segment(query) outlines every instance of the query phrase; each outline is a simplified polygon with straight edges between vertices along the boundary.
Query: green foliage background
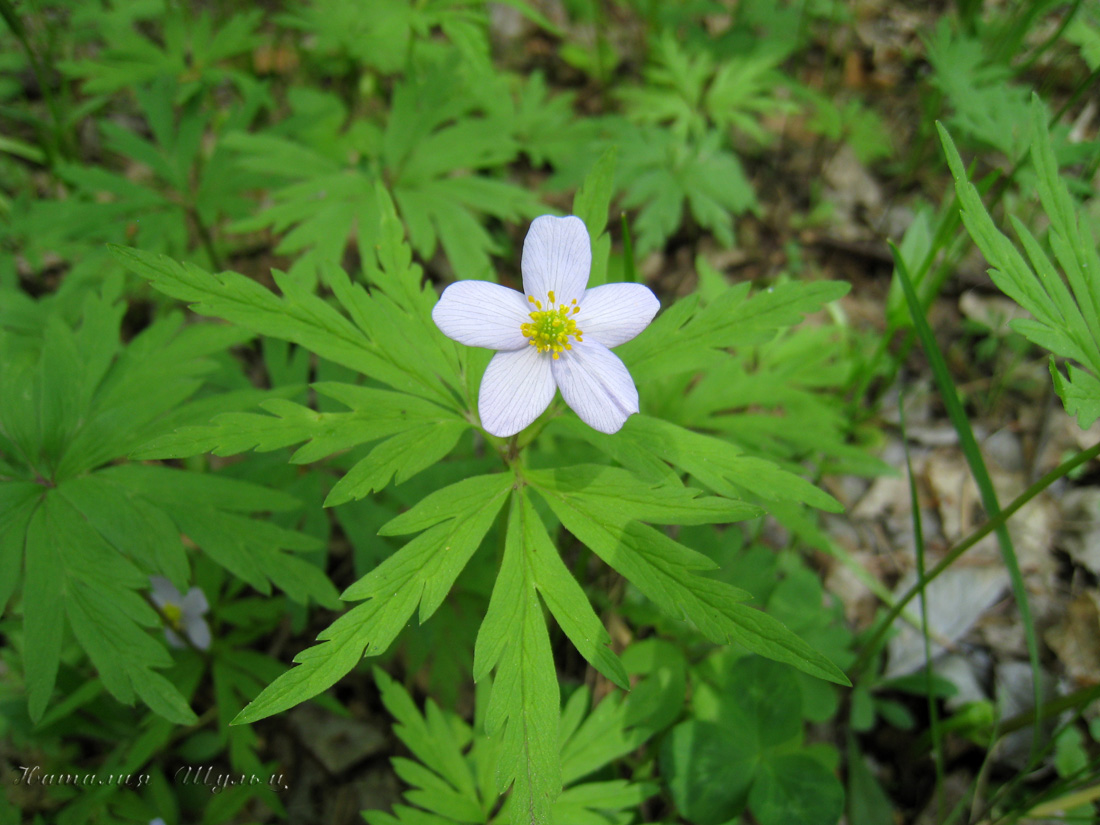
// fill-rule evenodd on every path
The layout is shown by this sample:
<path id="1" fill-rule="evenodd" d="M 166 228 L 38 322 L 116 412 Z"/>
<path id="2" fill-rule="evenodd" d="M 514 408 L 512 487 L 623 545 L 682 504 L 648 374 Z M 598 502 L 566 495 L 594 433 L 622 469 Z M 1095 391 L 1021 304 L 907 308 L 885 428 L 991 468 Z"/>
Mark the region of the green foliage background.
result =
<path id="1" fill-rule="evenodd" d="M 1032 69 L 1053 49 L 1095 72 L 1100 21 L 1086 3 L 1009 4 L 999 12 L 962 2 L 925 37 L 929 76 L 905 154 L 871 102 L 804 82 L 797 67 L 819 51 L 820 34 L 855 24 L 843 2 L 538 3 L 313 1 L 302 5 L 0 1 L 0 461 L 0 626 L 3 632 L 0 726 L 15 758 L 62 774 L 143 776 L 143 782 L 47 786 L 10 780 L 1 821 L 218 823 L 287 819 L 277 782 L 246 783 L 217 795 L 178 783 L 178 765 L 208 763 L 231 775 L 274 777 L 281 768 L 260 734 L 303 700 L 346 716 L 345 686 L 370 682 L 376 708 L 392 716 L 403 802 L 362 814 L 369 823 L 669 823 L 893 821 L 892 802 L 866 764 L 857 735 L 877 724 L 911 729 L 917 722 L 898 692 L 924 697 L 938 748 L 935 701 L 954 690 L 925 675 L 897 684 L 880 677 L 882 640 L 937 567 L 901 600 L 891 596 L 830 537 L 820 515 L 843 510 L 822 481 L 895 472 L 876 457 L 880 407 L 916 338 L 937 363 L 924 316 L 973 238 L 998 288 L 1032 314 L 1013 328 L 1049 354 L 1054 391 L 1084 429 L 1100 417 L 1100 270 L 1089 181 L 1100 159 L 1095 142 L 1069 141 L 1060 117 L 1090 86 L 1053 90 L 1065 105 L 1054 113 L 1032 89 Z M 479 428 L 476 392 L 489 355 L 448 341 L 430 320 L 440 286 L 459 278 L 515 283 L 525 225 L 544 213 L 580 215 L 592 235 L 592 285 L 643 278 L 646 256 L 687 251 L 692 278 L 657 286 L 664 309 L 646 332 L 617 350 L 639 386 L 642 413 L 611 437 L 586 428 L 560 401 L 517 439 L 498 439 Z M 755 283 L 716 269 L 714 256 L 766 217 L 768 177 L 789 122 L 914 186 L 923 160 L 954 178 L 958 201 L 941 185 L 895 246 L 895 283 L 877 333 L 852 327 L 839 304 L 850 286 L 792 266 Z M 877 590 L 887 610 L 858 638 L 812 566 L 812 551 L 830 554 Z M 206 594 L 213 644 L 170 647 L 163 632 L 175 619 L 149 593 L 152 576 Z M 1096 763 L 1078 728 L 1064 724 L 1050 796 L 1087 787 Z M 1010 570 L 1016 563 L 1003 523 L 1027 498 L 999 507 L 976 446 L 968 456 Z M 505 16 L 553 58 L 509 58 L 496 38 Z M 1008 781 L 992 809 L 1007 817 L 1030 810 L 1035 800 Z M 945 368 L 935 374 L 962 441 L 969 427 Z M 1018 569 L 1013 581 L 1038 673 L 1038 647 Z M 1095 456 L 1095 448 L 1067 461 L 1045 485 Z M 1050 227 L 1027 225 L 1033 192 Z M 813 202 L 802 219 L 810 226 L 827 206 Z M 956 144 L 982 161 L 968 171 Z M 1011 223 L 1024 254 L 997 226 Z"/>

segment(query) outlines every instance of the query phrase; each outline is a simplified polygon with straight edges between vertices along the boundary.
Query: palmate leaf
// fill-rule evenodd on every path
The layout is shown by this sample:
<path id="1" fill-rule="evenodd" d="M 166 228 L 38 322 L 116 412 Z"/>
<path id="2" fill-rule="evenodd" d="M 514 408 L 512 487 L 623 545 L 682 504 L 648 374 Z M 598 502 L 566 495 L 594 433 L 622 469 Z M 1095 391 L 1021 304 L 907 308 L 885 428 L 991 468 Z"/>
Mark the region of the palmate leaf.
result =
<path id="1" fill-rule="evenodd" d="M 109 692 L 127 705 L 139 695 L 155 712 L 178 724 L 192 724 L 197 720 L 175 687 L 154 669 L 171 665 L 171 659 L 163 645 L 143 629 L 160 625 L 158 614 L 135 591 L 148 586 L 148 577 L 87 525 L 77 510 L 65 500 L 63 488 L 43 497 L 26 530 L 25 543 L 24 627 L 26 634 L 25 651 L 29 710 L 33 720 L 41 717 L 54 686 L 62 643 L 63 621 L 67 623 L 91 659 Z"/>
<path id="2" fill-rule="evenodd" d="M 418 761 L 397 757 L 392 760 L 396 772 L 411 787 L 403 796 L 417 808 L 396 804 L 392 814 L 375 811 L 363 812 L 370 825 L 452 825 L 457 822 L 472 823 L 512 822 L 521 825 L 532 825 L 523 798 L 514 791 L 497 812 L 497 787 L 492 772 L 505 740 L 487 735 L 484 728 L 494 689 L 487 678 L 479 689 L 473 727 L 452 712 L 441 710 L 429 699 L 422 714 L 404 688 L 377 668 L 374 675 L 384 704 L 396 722 L 394 731 Z M 615 694 L 607 696 L 590 712 L 590 691 L 582 686 L 573 692 L 562 711 L 554 747 L 560 758 L 565 788 L 551 806 L 550 822 L 590 825 L 632 821 L 631 812 L 657 791 L 654 784 L 621 780 L 577 782 L 640 746 L 649 735 L 644 729 L 633 727 L 628 701 Z M 642 681 L 643 691 L 651 678 Z"/>
<path id="3" fill-rule="evenodd" d="M 1026 90 L 1021 86 L 1010 82 L 1013 68 L 1006 63 L 999 63 L 990 58 L 982 41 L 962 33 L 953 32 L 948 18 L 941 18 L 934 32 L 926 39 L 928 58 L 933 70 L 931 82 L 942 91 L 954 110 L 951 120 L 952 127 L 979 141 L 1000 151 L 1010 158 L 1017 158 L 1027 146 L 1020 125 L 1027 120 Z"/>
<path id="4" fill-rule="evenodd" d="M 253 513 L 294 509 L 299 503 L 290 496 L 236 480 L 160 467 L 117 464 L 117 458 L 170 426 L 195 421 L 195 411 L 219 411 L 222 400 L 188 402 L 214 366 L 206 357 L 244 339 L 239 331 L 202 323 L 181 329 L 179 316 L 169 316 L 149 326 L 123 348 L 118 337 L 123 307 L 94 294 L 87 299 L 81 324 L 74 329 L 50 309 L 40 312 L 40 328 L 0 329 L 0 514 L 0 598 L 6 604 L 17 591 L 23 569 L 23 590 L 13 603 L 22 612 L 26 636 L 27 686 L 31 719 L 41 718 L 53 691 L 58 661 L 67 626 L 90 658 L 108 692 L 126 704 L 140 698 L 157 713 L 178 723 L 195 721 L 179 691 L 156 671 L 173 661 L 157 636 L 148 631 L 162 622 L 143 595 L 153 575 L 165 576 L 185 590 L 191 572 L 180 534 L 186 534 L 210 556 L 264 593 L 275 583 L 298 601 L 334 602 L 336 593 L 321 571 L 286 550 L 315 548 L 315 539 L 248 517 Z M 256 399 L 246 392 L 233 401 Z"/>
<path id="5" fill-rule="evenodd" d="M 1080 221 L 1065 181 L 1060 179 L 1047 128 L 1045 108 L 1036 96 L 1031 105 L 1031 156 L 1036 168 L 1042 205 L 1051 222 L 1050 245 L 1066 280 L 1025 225 L 1014 219 L 1012 224 L 1028 257 L 1021 255 L 1006 236 L 995 226 L 973 185 L 968 182 L 963 163 L 947 131 L 940 125 L 940 135 L 961 203 L 964 225 L 991 266 L 990 277 L 1001 290 L 1032 314 L 1033 319 L 1012 321 L 1010 326 L 1031 341 L 1051 351 L 1054 356 L 1072 360 L 1064 376 L 1052 360 L 1051 369 L 1055 387 L 1069 414 L 1076 416 L 1081 427 L 1086 428 L 1100 417 L 1100 255 L 1087 221 Z"/>
<path id="6" fill-rule="evenodd" d="M 786 330 L 768 343 L 739 351 L 707 370 L 689 389 L 675 410 L 666 410 L 666 416 L 691 429 L 721 434 L 748 453 L 791 464 L 809 458 L 830 472 L 843 471 L 877 475 L 895 472 L 860 446 L 850 443 L 851 419 L 841 397 L 851 374 L 851 343 L 833 326 L 805 326 Z"/>
<path id="7" fill-rule="evenodd" d="M 160 625 L 160 619 L 139 594 L 148 588 L 150 575 L 167 575 L 183 590 L 190 570 L 179 536 L 184 532 L 209 556 L 262 592 L 269 593 L 273 582 L 296 601 L 335 602 L 335 590 L 319 568 L 279 549 L 316 549 L 316 539 L 238 514 L 296 507 L 299 503 L 287 495 L 239 481 L 152 466 L 119 465 L 64 481 L 44 494 L 38 485 L 0 483 L 5 495 L 17 497 L 3 523 L 13 529 L 0 546 L 6 563 L 17 563 L 23 555 L 25 568 L 22 608 L 28 636 L 28 688 L 32 718 L 40 717 L 52 692 L 64 617 L 112 694 L 123 703 L 132 703 L 135 692 L 156 712 L 179 723 L 195 721 L 177 691 L 153 670 L 172 663 L 162 644 L 141 628 Z"/>
<path id="8" fill-rule="evenodd" d="M 351 408 L 350 412 L 321 413 L 285 399 L 267 399 L 259 405 L 273 415 L 239 412 L 218 415 L 210 424 L 184 427 L 148 442 L 131 455 L 135 458 L 179 458 L 211 452 L 217 455 L 231 455 L 253 449 L 263 453 L 308 441 L 291 456 L 292 463 L 310 463 L 368 442 L 382 440 L 335 485 L 326 500 L 326 507 L 363 497 L 388 485 L 392 479 L 399 484 L 446 456 L 470 424 L 453 413 L 426 400 L 402 393 L 333 382 L 323 382 L 313 385 L 320 394 L 337 400 Z"/>
<path id="9" fill-rule="evenodd" d="M 275 281 L 283 292 L 282 298 L 242 275 L 226 271 L 215 276 L 195 266 L 124 247 L 111 246 L 112 251 L 129 269 L 150 280 L 157 289 L 191 304 L 199 314 L 217 315 L 256 333 L 281 338 L 300 345 L 329 360 L 365 374 L 394 388 L 458 411 L 459 406 L 451 389 L 461 391 L 461 381 L 442 353 L 442 334 L 437 342 L 430 340 L 425 350 L 436 349 L 440 354 L 419 365 L 406 365 L 407 351 L 400 348 L 407 343 L 363 326 L 368 323 L 365 311 L 371 300 L 362 288 L 353 286 L 345 274 L 335 266 L 325 268 L 325 277 L 335 293 L 343 298 L 355 321 L 350 320 L 292 276 L 275 271 Z M 405 317 L 390 319 L 414 330 L 416 338 L 423 338 L 423 321 Z M 431 372 L 432 366 L 443 365 L 443 374 Z"/>
<path id="10" fill-rule="evenodd" d="M 748 518 L 760 512 L 750 503 L 799 502 L 837 513 L 842 507 L 834 498 L 795 474 L 784 470 L 768 459 L 745 455 L 738 446 L 710 435 L 694 432 L 673 423 L 641 415 L 631 417 L 621 431 L 612 438 L 595 432 L 578 432 L 589 442 L 628 468 L 647 478 L 657 478 L 653 464 L 654 460 L 672 465 L 723 497 L 719 499 L 705 497 L 694 506 L 704 505 L 699 512 L 683 521 L 684 516 L 676 516 L 676 523 L 717 523 Z M 638 511 L 634 517 L 662 523 L 657 519 L 648 519 Z"/>
<path id="11" fill-rule="evenodd" d="M 390 646 L 418 606 L 421 624 L 437 610 L 456 579 L 485 536 L 512 485 L 512 478 L 502 473 L 486 484 L 493 491 L 475 499 L 456 494 L 456 499 L 470 505 L 463 510 L 443 509 L 444 517 L 434 520 L 440 511 L 439 497 L 448 495 L 445 488 L 410 511 L 406 524 L 431 524 L 422 533 L 349 588 L 340 597 L 350 601 L 365 600 L 318 635 L 319 644 L 294 657 L 300 663 L 271 684 L 234 719 L 234 724 L 252 722 L 291 707 L 332 686 L 366 655 L 380 655 Z"/>
<path id="12" fill-rule="evenodd" d="M 595 496 L 591 501 L 581 493 L 569 495 L 551 486 L 540 486 L 537 479 L 532 479 L 532 484 L 567 529 L 671 616 L 690 620 L 705 637 L 716 643 L 738 642 L 750 650 L 797 667 L 813 675 L 843 684 L 848 683 L 841 670 L 773 618 L 740 604 L 749 595 L 725 583 L 697 575 L 701 571 L 715 568 L 712 560 L 674 541 L 662 532 L 635 521 L 607 519 L 607 508 Z M 672 438 L 693 454 L 696 445 L 674 434 Z M 711 447 L 730 446 L 715 439 L 708 439 L 716 443 Z"/>
<path id="13" fill-rule="evenodd" d="M 485 718 L 485 732 L 490 738 L 500 736 L 497 770 L 497 789 L 501 794 L 513 784 L 512 822 L 539 825 L 549 822 L 550 806 L 561 791 L 558 727 L 560 702 L 557 675 L 549 638 L 537 592 L 535 555 L 558 555 L 532 505 L 521 492 L 512 497 L 504 556 L 487 612 L 475 645 L 474 680 L 481 681 L 495 668 L 492 692 Z"/>
<path id="14" fill-rule="evenodd" d="M 284 293 L 281 299 L 244 276 L 226 272 L 216 276 L 171 260 L 121 248 L 114 250 L 121 260 L 170 295 L 192 301 L 199 312 L 219 315 L 254 331 L 293 342 L 390 386 L 394 391 L 324 381 L 313 386 L 320 393 L 347 406 L 350 413 L 318 413 L 285 399 L 268 399 L 262 406 L 274 416 L 234 411 L 207 424 L 183 428 L 145 444 L 135 455 L 164 458 L 193 455 L 208 451 L 226 455 L 250 449 L 273 450 L 308 440 L 291 460 L 307 463 L 359 445 L 383 439 L 336 484 L 325 503 L 331 506 L 362 497 L 389 484 L 393 478 L 398 484 L 448 455 L 470 424 L 464 412 L 469 405 L 458 401 L 469 392 L 456 351 L 430 320 L 435 293 L 421 284 L 421 269 L 413 263 L 401 224 L 384 189 L 376 192 L 380 214 L 374 260 L 366 260 L 366 276 L 374 287 L 370 294 L 334 265 L 321 266 L 322 278 L 346 313 L 341 313 L 293 276 L 276 273 L 276 281 Z"/>
<path id="15" fill-rule="evenodd" d="M 695 141 L 686 144 L 659 127 L 629 127 L 620 140 L 622 176 L 628 182 L 623 202 L 626 206 L 640 208 L 634 223 L 639 256 L 659 248 L 680 227 L 685 200 L 698 223 L 710 230 L 721 243 L 731 247 L 734 241 L 732 216 L 756 210 L 757 204 L 754 192 L 737 157 L 722 146 L 718 134 L 711 131 Z"/>
<path id="16" fill-rule="evenodd" d="M 283 254 L 308 253 L 290 270 L 297 273 L 322 261 L 339 260 L 350 240 L 357 239 L 360 255 L 367 256 L 376 242 L 380 215 L 375 187 L 386 185 L 408 229 L 413 248 L 423 259 L 431 259 L 440 244 L 459 278 L 493 279 L 489 255 L 499 249 L 483 225 L 485 215 L 509 222 L 546 212 L 535 195 L 492 174 L 516 158 L 520 145 L 513 139 L 509 113 L 492 100 L 494 95 L 508 95 L 507 87 L 493 75 L 467 78 L 452 52 L 447 59 L 426 61 L 396 85 L 386 123 L 343 135 L 341 120 L 330 124 L 337 133 L 325 137 L 305 136 L 320 147 L 301 147 L 301 140 L 238 136 L 233 143 L 242 153 L 242 163 L 255 169 L 282 166 L 282 175 L 291 181 L 271 194 L 275 205 L 234 227 L 243 232 L 271 226 L 277 231 L 291 230 L 277 248 Z M 279 162 L 295 155 L 307 159 L 306 168 Z M 364 162 L 349 167 L 345 159 L 352 152 Z"/>
<path id="17" fill-rule="evenodd" d="M 841 297 L 851 288 L 849 284 L 836 281 L 819 281 L 810 283 L 793 282 L 780 284 L 749 297 L 750 285 L 746 283 L 726 288 L 716 298 L 701 306 L 697 295 L 680 300 L 657 318 L 645 334 L 625 344 L 616 350 L 634 374 L 653 378 L 713 368 L 726 360 L 725 350 L 765 343 L 775 337 L 780 329 L 799 323 L 805 315 L 819 310 L 823 304 Z"/>
<path id="18" fill-rule="evenodd" d="M 147 81 L 167 77 L 191 77 L 193 85 L 199 82 L 212 85 L 241 76 L 235 72 L 218 68 L 218 62 L 252 50 L 258 42 L 256 30 L 263 16 L 259 10 L 234 14 L 217 22 L 204 12 L 196 16 L 185 14 L 165 15 L 161 43 L 141 33 L 131 20 L 117 21 L 102 12 L 95 20 L 97 30 L 105 22 L 112 24 L 103 31 L 106 47 L 97 52 L 96 58 L 63 62 L 62 68 L 68 75 L 83 79 L 87 93 L 109 93 Z"/>

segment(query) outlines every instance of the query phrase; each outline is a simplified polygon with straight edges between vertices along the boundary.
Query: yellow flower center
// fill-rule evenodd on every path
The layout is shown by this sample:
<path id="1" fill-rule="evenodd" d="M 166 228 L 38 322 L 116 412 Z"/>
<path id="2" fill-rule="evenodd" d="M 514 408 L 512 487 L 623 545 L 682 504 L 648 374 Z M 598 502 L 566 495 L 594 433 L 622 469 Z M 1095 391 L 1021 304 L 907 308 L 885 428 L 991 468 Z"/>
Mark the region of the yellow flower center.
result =
<path id="1" fill-rule="evenodd" d="M 182 611 L 181 607 L 175 604 L 169 603 L 161 607 L 162 612 L 172 628 L 176 630 L 181 630 Z"/>
<path id="2" fill-rule="evenodd" d="M 554 359 L 558 359 L 561 351 L 573 349 L 569 342 L 570 336 L 579 342 L 583 342 L 583 332 L 577 328 L 574 316 L 581 311 L 574 298 L 568 306 L 564 304 L 557 306 L 554 291 L 548 291 L 548 307 L 544 309 L 542 302 L 529 295 L 528 300 L 536 309 L 529 314 L 531 321 L 521 325 L 521 332 L 540 353 L 551 352 Z"/>

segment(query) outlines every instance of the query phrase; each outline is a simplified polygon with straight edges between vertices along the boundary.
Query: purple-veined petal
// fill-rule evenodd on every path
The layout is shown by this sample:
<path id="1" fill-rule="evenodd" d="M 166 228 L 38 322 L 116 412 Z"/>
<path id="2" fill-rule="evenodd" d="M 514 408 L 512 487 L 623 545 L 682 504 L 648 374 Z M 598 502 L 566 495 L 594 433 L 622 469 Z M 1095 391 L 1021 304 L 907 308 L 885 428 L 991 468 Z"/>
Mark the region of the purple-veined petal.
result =
<path id="1" fill-rule="evenodd" d="M 551 361 L 554 379 L 566 402 L 586 424 L 600 432 L 611 434 L 618 431 L 630 415 L 639 411 L 638 393 L 631 376 L 622 361 L 602 343 L 587 340 L 582 343 L 574 343 L 571 349 L 561 353 L 560 359 Z"/>
<path id="2" fill-rule="evenodd" d="M 187 618 L 197 617 L 201 616 L 207 612 L 209 608 L 207 599 L 203 591 L 199 588 L 193 586 L 179 604 L 182 615 Z"/>
<path id="3" fill-rule="evenodd" d="M 186 622 L 185 629 L 188 637 L 191 641 L 198 649 L 203 650 L 209 649 L 211 642 L 211 631 L 206 621 L 200 617 L 193 617 Z"/>
<path id="4" fill-rule="evenodd" d="M 432 311 L 433 320 L 442 332 L 450 338 L 463 344 L 497 350 L 516 350 L 529 344 L 520 331 L 522 324 L 529 322 L 530 306 L 521 292 L 486 281 L 459 281 L 447 286 Z"/>
<path id="5" fill-rule="evenodd" d="M 580 300 L 589 277 L 591 266 L 591 247 L 587 228 L 580 218 L 573 216 L 562 218 L 547 215 L 536 218 L 532 223 L 524 242 L 521 261 L 521 268 L 525 294 L 547 304 L 549 291 L 554 291 L 557 304 L 568 304 L 574 299 Z"/>
<path id="6" fill-rule="evenodd" d="M 151 588 L 150 595 L 157 607 L 162 608 L 166 605 L 170 604 L 179 606 L 183 600 L 183 596 L 171 581 L 166 578 L 158 576 L 152 576 L 150 579 Z"/>
<path id="7" fill-rule="evenodd" d="M 499 437 L 506 437 L 516 434 L 530 424 L 547 408 L 555 393 L 555 385 L 550 365 L 551 357 L 547 354 L 539 353 L 535 347 L 528 346 L 521 350 L 498 353 L 492 358 L 483 376 L 479 393 L 479 413 L 484 430 Z"/>
<path id="8" fill-rule="evenodd" d="M 583 336 L 609 347 L 615 347 L 632 339 L 648 326 L 660 307 L 660 303 L 652 291 L 644 285 L 633 283 L 612 283 L 586 290 L 580 304 L 580 311 L 574 319 Z"/>

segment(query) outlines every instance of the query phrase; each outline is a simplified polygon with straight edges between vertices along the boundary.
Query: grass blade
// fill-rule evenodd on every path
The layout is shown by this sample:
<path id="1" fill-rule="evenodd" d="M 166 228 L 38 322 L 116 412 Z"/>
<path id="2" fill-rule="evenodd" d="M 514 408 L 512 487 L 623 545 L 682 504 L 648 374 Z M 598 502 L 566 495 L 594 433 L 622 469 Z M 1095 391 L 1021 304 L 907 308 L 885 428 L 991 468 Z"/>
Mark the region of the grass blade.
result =
<path id="1" fill-rule="evenodd" d="M 897 270 L 913 320 L 915 329 L 924 349 L 950 420 L 959 437 L 959 443 L 979 490 L 984 508 L 991 519 L 997 517 L 1001 511 L 993 485 L 983 458 L 941 352 L 936 342 L 909 277 L 905 263 L 897 248 L 891 244 Z M 1006 525 L 1002 522 L 995 530 L 1002 557 L 1010 577 L 1012 590 L 1023 622 L 1032 674 L 1035 706 L 1039 710 L 1042 704 L 1037 639 L 1026 591 L 1016 554 Z M 1038 750 L 1041 719 L 1037 716 L 1032 745 L 1032 754 Z"/>

